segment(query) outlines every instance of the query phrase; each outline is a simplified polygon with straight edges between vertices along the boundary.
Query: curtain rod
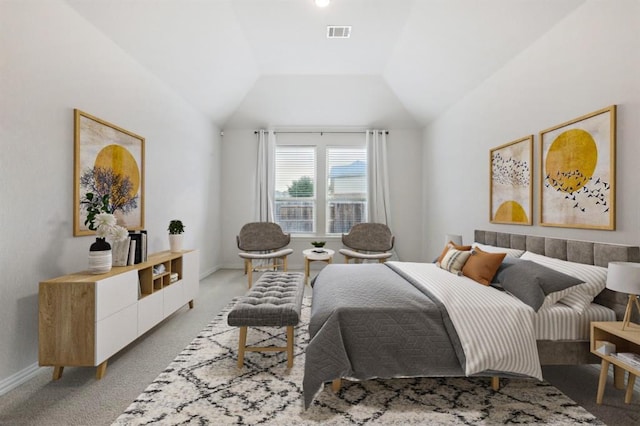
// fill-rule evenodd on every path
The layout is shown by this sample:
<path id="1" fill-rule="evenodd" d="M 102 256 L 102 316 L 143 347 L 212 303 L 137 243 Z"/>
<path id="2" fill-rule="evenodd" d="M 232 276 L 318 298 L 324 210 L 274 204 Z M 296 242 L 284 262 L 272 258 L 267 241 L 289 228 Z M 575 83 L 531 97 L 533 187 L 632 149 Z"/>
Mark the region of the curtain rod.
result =
<path id="1" fill-rule="evenodd" d="M 280 133 L 291 134 L 309 134 L 318 133 L 322 135 L 326 133 L 329 134 L 351 134 L 366 133 L 366 131 L 274 131 L 274 134 Z M 380 134 L 384 133 L 388 135 L 390 131 L 379 131 Z M 257 134 L 260 132 L 256 130 L 253 134 Z"/>

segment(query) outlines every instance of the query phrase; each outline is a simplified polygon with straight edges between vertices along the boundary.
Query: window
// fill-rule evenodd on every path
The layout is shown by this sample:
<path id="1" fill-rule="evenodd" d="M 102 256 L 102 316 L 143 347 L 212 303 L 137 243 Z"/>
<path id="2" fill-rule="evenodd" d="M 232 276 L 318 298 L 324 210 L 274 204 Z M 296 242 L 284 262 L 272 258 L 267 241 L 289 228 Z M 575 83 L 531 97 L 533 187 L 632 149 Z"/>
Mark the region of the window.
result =
<path id="1" fill-rule="evenodd" d="M 280 133 L 278 138 L 275 154 L 275 220 L 287 233 L 316 235 L 339 234 L 348 232 L 353 224 L 367 221 L 367 153 L 363 134 L 295 134 Z"/>
<path id="2" fill-rule="evenodd" d="M 327 203 L 327 233 L 347 233 L 354 224 L 367 221 L 367 171 L 366 148 L 327 148 L 326 152 L 327 160 L 327 193 L 326 197 Z"/>
<path id="3" fill-rule="evenodd" d="M 286 146 L 277 146 L 275 153 L 275 218 L 275 222 L 282 227 L 284 232 L 291 233 L 315 233 L 316 201 L 316 147 Z"/>

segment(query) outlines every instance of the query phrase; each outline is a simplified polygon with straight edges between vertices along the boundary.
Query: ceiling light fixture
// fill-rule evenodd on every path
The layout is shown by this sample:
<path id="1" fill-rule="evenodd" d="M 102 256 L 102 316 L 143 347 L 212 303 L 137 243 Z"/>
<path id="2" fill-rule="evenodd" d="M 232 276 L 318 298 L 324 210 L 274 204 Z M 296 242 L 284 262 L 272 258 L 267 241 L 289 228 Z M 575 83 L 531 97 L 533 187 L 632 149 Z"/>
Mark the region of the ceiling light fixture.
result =
<path id="1" fill-rule="evenodd" d="M 330 2 L 330 0 L 314 0 L 316 6 L 322 8 L 328 6 Z"/>

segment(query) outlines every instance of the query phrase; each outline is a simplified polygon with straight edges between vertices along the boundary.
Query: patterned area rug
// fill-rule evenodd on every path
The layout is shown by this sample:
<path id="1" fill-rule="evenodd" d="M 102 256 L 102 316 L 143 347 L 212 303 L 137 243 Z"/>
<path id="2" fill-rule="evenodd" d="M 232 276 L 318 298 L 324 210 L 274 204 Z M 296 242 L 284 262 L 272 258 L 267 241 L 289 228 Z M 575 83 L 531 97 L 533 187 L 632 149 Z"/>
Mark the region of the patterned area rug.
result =
<path id="1" fill-rule="evenodd" d="M 491 389 L 489 378 L 429 378 L 374 380 L 363 382 L 344 382 L 337 395 L 327 386 L 316 398 L 312 406 L 305 411 L 303 407 L 302 386 L 305 347 L 308 342 L 308 323 L 311 299 L 305 297 L 301 324 L 297 327 L 294 368 L 287 370 L 285 352 L 248 352 L 245 357 L 245 367 L 241 370 L 236 367 L 239 329 L 227 326 L 226 319 L 233 302 L 210 323 L 127 409 L 113 424 L 118 425 L 160 424 L 165 425 L 221 425 L 226 424 L 249 425 L 352 425 L 378 424 L 483 425 L 514 423 L 567 425 L 604 424 L 549 383 L 532 380 L 501 379 L 501 388 L 497 393 Z M 286 340 L 284 328 L 249 328 L 247 344 L 284 346 Z"/>

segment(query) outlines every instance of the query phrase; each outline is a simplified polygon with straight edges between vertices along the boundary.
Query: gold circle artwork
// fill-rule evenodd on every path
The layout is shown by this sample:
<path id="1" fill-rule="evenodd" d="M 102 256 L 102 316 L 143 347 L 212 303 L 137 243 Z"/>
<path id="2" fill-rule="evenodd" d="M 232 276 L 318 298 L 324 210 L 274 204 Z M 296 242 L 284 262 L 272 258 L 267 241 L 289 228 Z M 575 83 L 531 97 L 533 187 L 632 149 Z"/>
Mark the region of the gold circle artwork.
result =
<path id="1" fill-rule="evenodd" d="M 527 214 L 521 204 L 514 200 L 510 200 L 502 203 L 498 208 L 495 213 L 494 220 L 504 222 L 524 223 L 528 223 L 528 219 Z"/>
<path id="2" fill-rule="evenodd" d="M 131 153 L 125 147 L 118 145 L 112 144 L 102 148 L 96 157 L 94 167 L 99 168 L 111 169 L 116 175 L 120 175 L 128 178 L 132 185 L 128 195 L 132 198 L 137 194 L 140 186 L 140 173 L 137 162 Z"/>
<path id="3" fill-rule="evenodd" d="M 582 188 L 592 177 L 596 167 L 598 156 L 597 146 L 592 136 L 586 131 L 579 129 L 571 129 L 560 134 L 552 143 L 548 151 L 545 164 L 545 170 L 548 181 L 554 189 L 568 193 L 572 193 Z"/>

